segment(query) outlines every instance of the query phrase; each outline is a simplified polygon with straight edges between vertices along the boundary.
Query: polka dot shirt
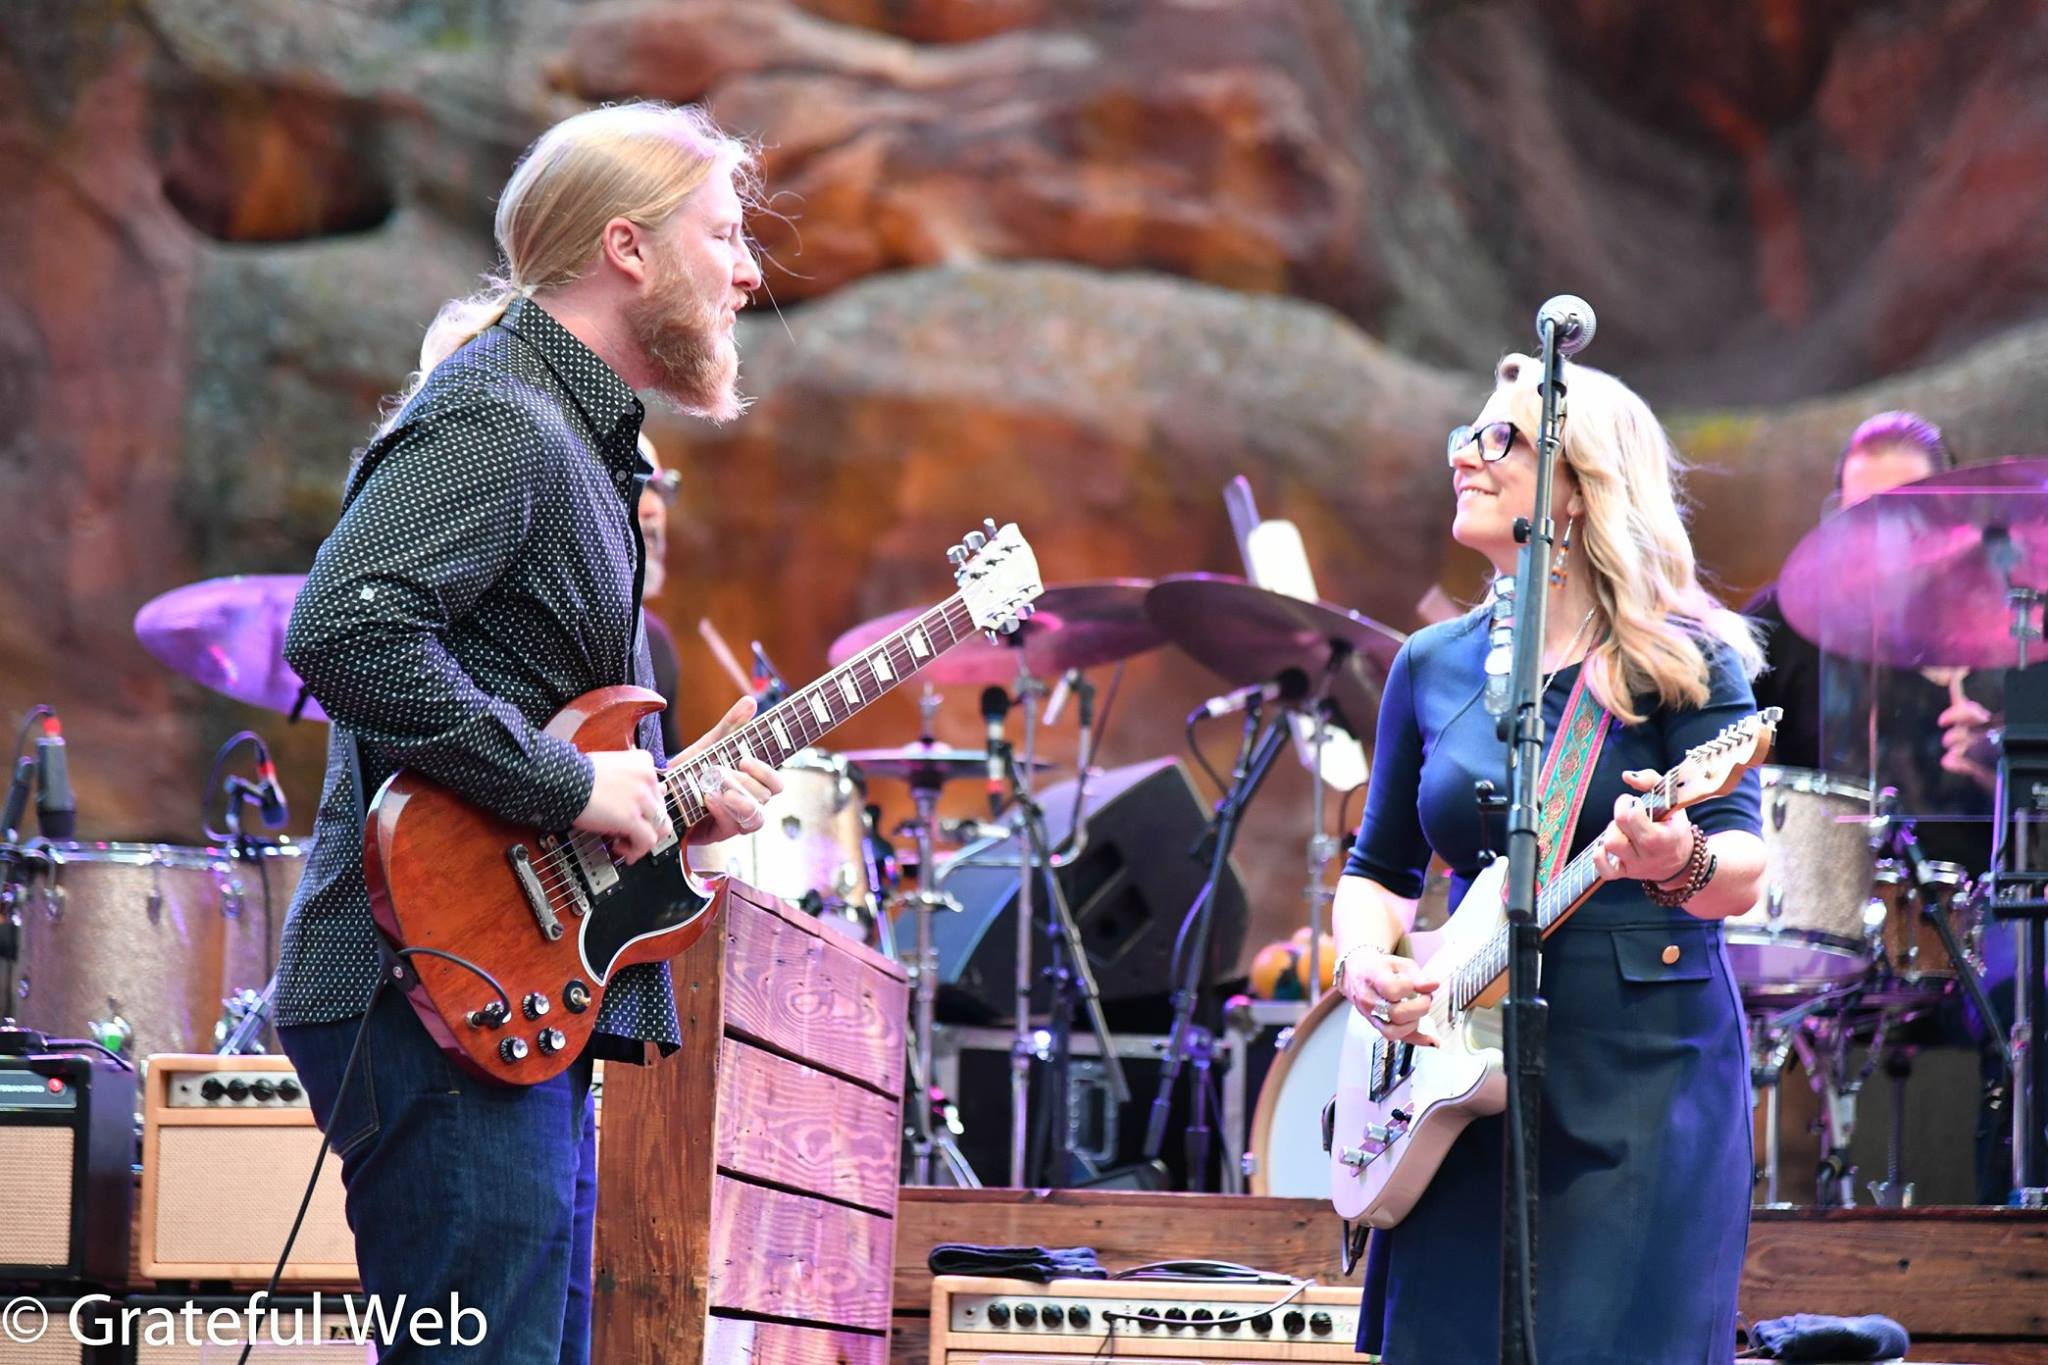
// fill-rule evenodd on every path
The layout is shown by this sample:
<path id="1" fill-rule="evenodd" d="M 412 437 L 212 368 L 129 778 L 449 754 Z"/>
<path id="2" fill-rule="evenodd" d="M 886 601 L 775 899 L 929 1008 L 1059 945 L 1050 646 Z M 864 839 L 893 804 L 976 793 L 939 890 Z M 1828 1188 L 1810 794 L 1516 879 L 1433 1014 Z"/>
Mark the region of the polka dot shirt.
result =
<path id="1" fill-rule="evenodd" d="M 362 1013 L 379 976 L 379 952 L 363 872 L 360 832 L 365 803 L 352 778 L 346 738 L 359 737 L 364 784 L 373 793 L 400 766 L 416 770 L 507 820 L 549 830 L 565 830 L 587 802 L 594 778 L 588 758 L 541 728 L 570 699 L 599 686 L 653 681 L 639 611 L 643 548 L 634 508 L 649 469 L 635 447 L 645 408 L 617 374 L 534 302 L 518 299 L 501 320 L 438 366 L 390 430 L 369 446 L 351 474 L 338 524 L 321 548 L 293 611 L 284 653 L 333 720 L 328 766 L 307 866 L 282 934 L 276 1018 L 283 1025 L 329 1022 Z M 618 972 L 600 1007 L 596 1053 L 631 1057 L 640 1039 L 672 1046 L 681 1040 L 666 963 L 628 967 Z M 643 720 L 639 741 L 662 760 L 658 722 Z"/>

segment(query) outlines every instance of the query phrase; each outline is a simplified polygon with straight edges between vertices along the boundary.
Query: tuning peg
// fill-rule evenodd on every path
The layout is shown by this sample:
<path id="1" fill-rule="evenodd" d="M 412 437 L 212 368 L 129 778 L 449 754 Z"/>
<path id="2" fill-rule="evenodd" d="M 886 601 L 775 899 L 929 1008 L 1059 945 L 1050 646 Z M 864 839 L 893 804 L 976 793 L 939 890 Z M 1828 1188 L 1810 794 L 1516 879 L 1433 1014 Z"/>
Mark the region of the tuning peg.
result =
<path id="1" fill-rule="evenodd" d="M 1019 617 L 1013 615 L 1006 620 L 1001 629 L 1003 634 L 1007 635 L 1016 633 L 1022 623 Z"/>
<path id="2" fill-rule="evenodd" d="M 1034 603 L 1020 604 L 1016 611 L 1017 619 L 1028 621 L 1035 615 L 1036 607 Z"/>
<path id="3" fill-rule="evenodd" d="M 957 569 L 964 564 L 968 557 L 970 552 L 968 548 L 962 545 L 956 545 L 948 548 L 947 555 L 949 563 Z"/>
<path id="4" fill-rule="evenodd" d="M 979 552 L 987 542 L 987 537 L 981 532 L 977 530 L 968 533 L 964 538 L 963 543 L 969 552 Z"/>
<path id="5" fill-rule="evenodd" d="M 997 537 L 999 530 L 998 524 L 994 518 L 984 518 L 982 525 L 986 539 L 992 540 Z"/>

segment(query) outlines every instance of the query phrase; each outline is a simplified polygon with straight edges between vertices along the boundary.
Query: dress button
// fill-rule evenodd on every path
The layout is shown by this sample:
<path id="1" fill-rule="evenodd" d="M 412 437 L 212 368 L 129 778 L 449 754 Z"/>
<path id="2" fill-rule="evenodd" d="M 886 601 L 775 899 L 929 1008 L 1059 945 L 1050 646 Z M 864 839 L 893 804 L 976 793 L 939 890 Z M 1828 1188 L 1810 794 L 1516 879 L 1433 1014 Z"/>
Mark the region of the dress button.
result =
<path id="1" fill-rule="evenodd" d="M 1662 962 L 1666 965 L 1673 965 L 1679 960 L 1681 953 L 1678 945 L 1672 944 L 1665 947 L 1661 955 Z"/>

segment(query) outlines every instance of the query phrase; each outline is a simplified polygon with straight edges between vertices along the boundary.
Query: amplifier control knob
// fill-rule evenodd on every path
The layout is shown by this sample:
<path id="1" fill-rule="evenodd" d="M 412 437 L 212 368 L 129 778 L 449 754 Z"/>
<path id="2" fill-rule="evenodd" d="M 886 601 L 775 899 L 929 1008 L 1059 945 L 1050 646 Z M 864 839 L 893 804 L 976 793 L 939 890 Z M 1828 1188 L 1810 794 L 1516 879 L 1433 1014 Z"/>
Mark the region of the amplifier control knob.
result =
<path id="1" fill-rule="evenodd" d="M 1300 1312 L 1290 1310 L 1282 1320 L 1283 1329 L 1289 1335 L 1299 1335 L 1306 1328 L 1306 1319 Z"/>
<path id="2" fill-rule="evenodd" d="M 1011 1317 L 1011 1311 L 1008 1306 L 1000 1302 L 996 1302 L 989 1305 L 986 1314 L 988 1322 L 994 1327 L 1003 1327 L 1008 1325 Z"/>
<path id="3" fill-rule="evenodd" d="M 1205 1331 L 1210 1330 L 1214 1315 L 1208 1308 L 1197 1308 L 1189 1315 L 1197 1331 Z"/>
<path id="4" fill-rule="evenodd" d="M 227 1085 L 227 1091 L 230 1098 L 237 1102 L 245 1101 L 251 1092 L 248 1083 L 241 1079 L 237 1078 L 229 1081 Z"/>
<path id="5" fill-rule="evenodd" d="M 277 1084 L 277 1092 L 280 1098 L 287 1103 L 296 1102 L 301 1096 L 303 1092 L 298 1082 L 293 1078 L 288 1076 L 280 1080 Z"/>
<path id="6" fill-rule="evenodd" d="M 516 1036 L 509 1036 L 501 1040 L 498 1050 L 501 1060 L 509 1064 L 523 1060 L 528 1055 L 528 1046 L 524 1039 Z"/>
<path id="7" fill-rule="evenodd" d="M 540 1052 L 544 1055 L 552 1055 L 566 1048 L 566 1038 L 563 1032 L 556 1028 L 545 1028 L 540 1031 L 536 1039 Z"/>
<path id="8" fill-rule="evenodd" d="M 1092 1316 L 1091 1310 L 1084 1305 L 1076 1305 L 1067 1312 L 1068 1321 L 1074 1328 L 1085 1330 L 1091 1322 Z"/>
<path id="9" fill-rule="evenodd" d="M 251 1088 L 251 1092 L 258 1101 L 269 1102 L 276 1098 L 277 1088 L 275 1084 L 265 1077 L 256 1081 Z"/>
<path id="10" fill-rule="evenodd" d="M 591 1000 L 590 991 L 587 985 L 579 980 L 568 982 L 563 991 L 564 1004 L 571 1013 L 582 1013 L 589 1008 Z"/>
<path id="11" fill-rule="evenodd" d="M 1187 1321 L 1187 1313 L 1179 1307 L 1170 1307 L 1163 1314 L 1170 1331 L 1182 1331 Z"/>
<path id="12" fill-rule="evenodd" d="M 1065 1311 L 1061 1305 L 1054 1303 L 1046 1306 L 1042 1311 L 1041 1317 L 1044 1325 L 1048 1328 L 1056 1329 L 1062 1326 L 1066 1316 Z"/>
<path id="13" fill-rule="evenodd" d="M 1273 1327 L 1273 1319 L 1269 1313 L 1261 1313 L 1252 1318 L 1251 1325 L 1254 1331 L 1260 1333 L 1270 1333 Z"/>
<path id="14" fill-rule="evenodd" d="M 1029 1302 L 1017 1304 L 1014 1310 L 1014 1317 L 1018 1326 L 1027 1328 L 1036 1325 L 1038 1314 L 1036 1307 Z"/>
<path id="15" fill-rule="evenodd" d="M 1333 1329 L 1334 1324 L 1330 1313 L 1318 1311 L 1311 1315 L 1309 1321 L 1310 1330 L 1317 1335 L 1329 1335 Z"/>
<path id="16" fill-rule="evenodd" d="M 1234 1312 L 1223 1317 L 1219 1324 L 1220 1330 L 1227 1334 L 1237 1333 L 1243 1325 L 1239 1314 Z"/>
<path id="17" fill-rule="evenodd" d="M 1156 1308 L 1146 1307 L 1139 1310 L 1139 1327 L 1145 1331 L 1156 1331 L 1160 1324 L 1160 1315 Z"/>
<path id="18" fill-rule="evenodd" d="M 216 1078 L 209 1077 L 201 1083 L 200 1092 L 203 1099 L 210 1102 L 218 1102 L 226 1093 L 226 1087 Z"/>

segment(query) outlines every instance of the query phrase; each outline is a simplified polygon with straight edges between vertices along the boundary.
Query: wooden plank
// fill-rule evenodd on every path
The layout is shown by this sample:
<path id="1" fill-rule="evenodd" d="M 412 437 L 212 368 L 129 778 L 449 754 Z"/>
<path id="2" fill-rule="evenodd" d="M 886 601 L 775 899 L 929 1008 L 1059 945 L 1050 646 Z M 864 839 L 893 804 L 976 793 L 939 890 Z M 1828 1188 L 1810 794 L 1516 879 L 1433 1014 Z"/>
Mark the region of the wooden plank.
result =
<path id="1" fill-rule="evenodd" d="M 887 1096 L 901 1095 L 904 1063 L 904 1034 L 908 1016 L 908 989 L 900 977 L 881 975 L 848 950 L 856 945 L 826 941 L 843 937 L 818 927 L 800 926 L 747 900 L 736 897 L 729 902 L 724 936 L 729 948 L 725 969 L 725 1022 L 729 1028 L 805 1062 L 839 1072 Z"/>
<path id="2" fill-rule="evenodd" d="M 705 935 L 672 964 L 676 1001 L 682 1033 L 682 1049 L 665 1061 L 646 1066 L 608 1066 L 605 1077 L 605 1131 L 601 1151 L 593 1304 L 593 1360 L 661 1365 L 701 1360 L 709 1303 L 707 1266 L 712 1210 L 715 1127 L 714 1084 L 722 1053 L 722 961 L 729 935 L 722 929 Z"/>
<path id="3" fill-rule="evenodd" d="M 885 1216 L 895 1212 L 901 1147 L 899 1102 L 729 1037 L 724 1044 L 724 1062 L 719 1075 L 718 1165 L 759 1179 L 840 1199 Z"/>
<path id="4" fill-rule="evenodd" d="M 890 1365 L 889 1337 L 714 1316 L 708 1326 L 706 1360 L 721 1365 Z"/>
<path id="5" fill-rule="evenodd" d="M 1846 1315 L 1880 1312 L 1897 1319 L 1916 1340 L 1924 1334 L 1959 1338 L 2048 1337 L 2048 1297 L 2039 1288 L 2048 1267 L 2048 1218 L 2035 1211 L 1983 1208 L 1856 1210 L 1825 1214 L 1807 1210 L 1759 1210 L 1753 1217 L 1742 1291 L 1742 1309 L 1754 1321 L 1802 1311 Z"/>
<path id="6" fill-rule="evenodd" d="M 897 1212 L 894 1301 L 899 1309 L 928 1311 L 933 1285 L 927 1262 L 932 1246 L 947 1242 L 993 1245 L 1089 1246 L 1112 1271 L 1163 1259 L 1208 1258 L 1226 1260 L 1332 1284 L 1345 1283 L 1339 1258 L 1339 1221 L 1327 1203 L 1319 1200 L 1254 1196 L 1118 1191 L 955 1190 L 912 1188 L 903 1190 Z"/>
<path id="7" fill-rule="evenodd" d="M 837 950 L 878 975 L 901 982 L 908 981 L 908 968 L 878 951 L 826 927 L 817 919 L 773 895 L 738 881 L 731 881 L 731 895 L 773 914 L 805 932 L 818 936 Z"/>
<path id="8" fill-rule="evenodd" d="M 887 1331 L 890 1315 L 889 1285 L 893 1227 L 890 1219 L 719 1175 L 715 1180 L 709 1265 L 710 1301 L 713 1308 L 836 1326 Z"/>

